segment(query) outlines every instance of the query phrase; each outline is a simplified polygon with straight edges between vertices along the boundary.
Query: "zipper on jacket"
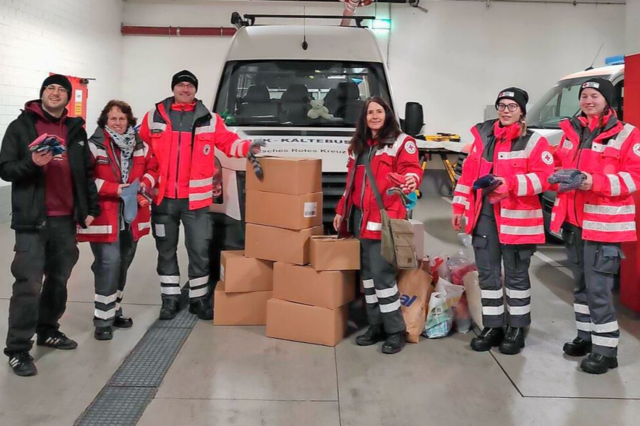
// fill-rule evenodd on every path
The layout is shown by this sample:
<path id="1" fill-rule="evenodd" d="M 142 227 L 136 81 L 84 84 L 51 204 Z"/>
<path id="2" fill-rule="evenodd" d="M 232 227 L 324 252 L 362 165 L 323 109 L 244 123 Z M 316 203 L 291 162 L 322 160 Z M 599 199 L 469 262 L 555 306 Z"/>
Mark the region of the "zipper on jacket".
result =
<path id="1" fill-rule="evenodd" d="M 580 227 L 580 226 L 577 213 L 577 201 L 578 189 L 574 190 L 574 213 L 575 221 L 577 226 Z M 581 158 L 582 150 L 580 146 L 578 148 L 578 157 L 576 165 L 576 169 L 580 170 L 579 169 L 579 166 Z"/>
<path id="2" fill-rule="evenodd" d="M 182 125 L 185 109 L 184 111 L 184 106 L 181 106 L 180 120 L 179 127 L 178 137 L 177 158 L 176 179 L 175 192 L 175 197 L 178 198 L 179 191 L 180 165 L 181 142 Z"/>
<path id="3" fill-rule="evenodd" d="M 359 228 L 361 233 L 362 233 L 362 226 L 364 219 L 364 202 L 366 186 L 367 178 L 367 176 L 366 169 L 363 178 L 363 182 L 361 194 L 361 211 L 362 213 L 360 219 L 360 223 L 357 228 Z M 373 151 L 371 147 L 369 147 L 369 152 L 366 154 L 368 158 L 369 167 L 372 171 L 373 175 L 373 171 L 371 165 L 371 158 Z M 366 168 L 366 163 L 365 166 Z"/>

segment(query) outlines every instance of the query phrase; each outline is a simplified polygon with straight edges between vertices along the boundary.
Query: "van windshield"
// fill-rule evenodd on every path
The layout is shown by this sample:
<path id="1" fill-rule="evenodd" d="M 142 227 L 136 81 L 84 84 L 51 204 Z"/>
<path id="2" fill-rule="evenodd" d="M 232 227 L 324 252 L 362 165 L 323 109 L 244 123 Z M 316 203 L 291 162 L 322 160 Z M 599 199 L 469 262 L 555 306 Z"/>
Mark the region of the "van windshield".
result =
<path id="1" fill-rule="evenodd" d="M 217 96 L 214 111 L 222 117 L 227 125 L 240 126 L 289 126 L 320 127 L 354 127 L 366 99 L 371 96 L 378 96 L 390 102 L 389 90 L 382 64 L 327 61 L 254 61 L 230 62 L 226 64 Z"/>
<path id="2" fill-rule="evenodd" d="M 585 77 L 563 80 L 549 90 L 531 109 L 527 115 L 527 120 L 528 126 L 532 128 L 553 129 L 560 129 L 559 124 L 562 120 L 573 117 L 580 111 L 579 104 L 579 92 L 581 84 L 594 76 Z M 610 76 L 604 75 L 597 77 L 607 78 Z"/>

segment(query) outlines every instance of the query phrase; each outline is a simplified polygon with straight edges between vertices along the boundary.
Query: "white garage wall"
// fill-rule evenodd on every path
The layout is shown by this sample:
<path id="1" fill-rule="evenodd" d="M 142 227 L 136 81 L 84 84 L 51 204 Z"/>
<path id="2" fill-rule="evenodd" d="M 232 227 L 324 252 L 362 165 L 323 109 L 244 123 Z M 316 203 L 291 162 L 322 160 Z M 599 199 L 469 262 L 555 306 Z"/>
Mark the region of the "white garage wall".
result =
<path id="1" fill-rule="evenodd" d="M 627 0 L 626 11 L 626 53 L 627 55 L 640 53 L 640 26 L 638 23 L 640 19 L 640 0 Z"/>
<path id="2" fill-rule="evenodd" d="M 538 99 L 560 78 L 570 73 L 582 70 L 590 65 L 602 43 L 603 47 L 594 66 L 603 66 L 605 57 L 624 53 L 625 39 L 625 6 L 615 6 L 494 3 L 488 8 L 481 2 L 454 2 L 426 2 L 429 13 L 425 14 L 410 8 L 393 7 L 392 19 L 394 29 L 391 36 L 390 69 L 397 101 L 417 100 L 424 105 L 428 131 L 454 131 L 470 137 L 467 129 L 484 118 L 484 106 L 493 104 L 496 95 L 502 88 L 517 86 L 529 91 L 531 103 Z"/>
<path id="3" fill-rule="evenodd" d="M 120 96 L 120 84 L 122 69 L 122 38 L 120 31 L 124 6 L 121 0 L 0 0 L 0 138 L 4 136 L 7 125 L 18 116 L 26 101 L 37 98 L 42 81 L 52 72 L 80 77 L 97 78 L 89 84 L 89 95 L 87 113 L 88 130 L 93 131 L 99 112 L 109 99 Z M 0 186 L 7 184 L 0 180 Z"/>
<path id="4" fill-rule="evenodd" d="M 602 42 L 604 46 L 595 65 L 603 65 L 604 57 L 624 53 L 625 41 L 625 5 L 573 5 L 492 3 L 488 9 L 484 2 L 423 2 L 419 4 L 430 11 L 426 14 L 406 5 L 394 5 L 391 9 L 392 28 L 389 50 L 389 64 L 396 100 L 403 114 L 405 101 L 418 101 L 424 105 L 428 132 L 449 131 L 469 136 L 468 129 L 475 123 L 483 119 L 485 106 L 492 103 L 497 92 L 506 86 L 517 85 L 527 89 L 533 102 L 562 76 L 587 67 L 592 61 Z M 201 86 L 199 96 L 208 105 L 212 104 L 220 69 L 230 38 L 205 37 L 201 38 L 124 37 L 123 92 L 140 116 L 157 101 L 170 94 L 171 74 L 188 67 L 199 77 Z M 302 13 L 302 6 L 289 3 L 217 2 L 207 4 L 198 1 L 187 8 L 169 4 L 126 3 L 124 23 L 133 25 L 186 26 L 230 26 L 229 19 L 232 12 L 249 13 Z M 309 14 L 341 13 L 342 5 L 321 5 L 313 3 L 306 8 Z M 388 32 L 376 31 L 382 50 L 387 51 Z M 388 4 L 379 4 L 378 17 L 387 17 Z M 359 9 L 359 14 L 373 14 L 374 7 Z"/>

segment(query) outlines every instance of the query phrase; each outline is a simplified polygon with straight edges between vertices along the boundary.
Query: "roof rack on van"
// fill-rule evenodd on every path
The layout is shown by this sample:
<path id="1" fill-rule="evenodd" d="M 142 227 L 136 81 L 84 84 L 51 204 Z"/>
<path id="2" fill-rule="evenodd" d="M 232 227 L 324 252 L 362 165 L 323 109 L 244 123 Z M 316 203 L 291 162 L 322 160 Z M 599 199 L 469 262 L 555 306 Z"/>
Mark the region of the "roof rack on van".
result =
<path id="1" fill-rule="evenodd" d="M 254 26 L 257 18 L 296 19 L 325 19 L 354 20 L 358 28 L 363 28 L 362 22 L 365 20 L 375 20 L 376 16 L 351 16 L 351 17 L 339 15 L 302 15 L 268 14 L 245 14 L 243 19 L 238 12 L 233 12 L 231 19 L 231 23 L 239 29 L 246 26 Z"/>

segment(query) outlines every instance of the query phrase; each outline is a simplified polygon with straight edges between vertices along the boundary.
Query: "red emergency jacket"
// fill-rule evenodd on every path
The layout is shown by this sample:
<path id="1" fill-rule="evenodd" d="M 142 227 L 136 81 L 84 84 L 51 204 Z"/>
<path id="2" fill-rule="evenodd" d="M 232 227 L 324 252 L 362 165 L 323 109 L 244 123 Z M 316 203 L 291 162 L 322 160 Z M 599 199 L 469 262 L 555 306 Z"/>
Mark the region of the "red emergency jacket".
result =
<path id="1" fill-rule="evenodd" d="M 516 123 L 505 128 L 500 127 L 499 120 L 489 120 L 475 126 L 471 129 L 474 139 L 470 153 L 463 164 L 462 174 L 454 191 L 453 214 L 465 214 L 466 224 L 465 233 L 472 234 L 480 214 L 483 200 L 481 190 L 473 191 L 472 186 L 478 178 L 491 173 L 496 176 L 505 178 L 508 189 L 508 197 L 493 205 L 500 242 L 504 244 L 537 244 L 545 242 L 542 208 L 538 195 L 549 187 L 548 178 L 553 172 L 553 157 L 547 140 L 539 134 L 529 131 L 520 137 L 520 125 Z M 483 158 L 484 146 L 495 141 L 493 164 Z"/>
<path id="2" fill-rule="evenodd" d="M 583 239 L 600 242 L 619 242 L 636 241 L 635 204 L 631 194 L 635 192 L 640 185 L 640 131 L 632 125 L 620 122 L 612 113 L 606 120 L 603 130 L 590 142 L 587 129 L 594 129 L 598 120 L 581 116 L 560 122 L 564 135 L 554 155 L 557 167 L 564 169 L 578 169 L 593 175 L 593 186 L 589 191 L 576 190 L 557 195 L 552 214 L 551 229 L 558 233 L 565 220 L 583 229 Z"/>
<path id="3" fill-rule="evenodd" d="M 94 168 L 94 176 L 99 198 L 101 213 L 88 228 L 77 230 L 77 239 L 81 242 L 88 242 L 108 243 L 117 241 L 120 226 L 119 217 L 122 201 L 117 194 L 118 188 L 121 183 L 121 171 L 118 165 L 119 161 L 120 151 L 111 141 L 106 131 L 99 127 L 88 141 Z M 148 144 L 138 137 L 132 158 L 133 162 L 128 180 L 131 184 L 136 178 L 149 189 L 153 188 L 158 177 L 158 164 Z M 131 225 L 134 242 L 150 232 L 150 206 L 145 208 L 139 207 L 137 215 Z"/>
<path id="4" fill-rule="evenodd" d="M 393 219 L 406 219 L 407 212 L 398 194 L 388 195 L 387 190 L 394 186 L 387 177 L 389 173 L 398 173 L 405 176 L 412 175 L 416 178 L 419 187 L 422 177 L 422 170 L 419 161 L 416 143 L 413 138 L 405 134 L 401 134 L 392 144 L 388 144 L 382 149 L 377 149 L 370 162 L 372 171 L 386 211 L 389 217 Z M 336 213 L 344 217 L 340 234 L 346 234 L 353 203 L 353 197 L 361 197 L 362 222 L 360 226 L 360 238 L 380 240 L 382 227 L 380 210 L 365 173 L 361 173 L 363 181 L 361 188 L 365 188 L 359 195 L 353 192 L 356 171 L 357 157 L 351 152 L 349 153 L 347 183 L 345 191 L 336 208 Z"/>
<path id="5" fill-rule="evenodd" d="M 173 131 L 171 121 L 168 114 L 174 101 L 173 96 L 159 103 L 145 115 L 140 130 L 140 137 L 150 145 L 159 163 L 159 170 L 158 191 L 154 201 L 158 206 L 166 195 L 168 174 L 172 159 L 172 144 L 182 145 L 187 143 L 190 148 L 190 155 L 186 164 L 183 157 L 178 164 L 189 172 L 178 171 L 178 188 L 188 188 L 187 194 L 190 210 L 207 207 L 212 203 L 213 193 L 213 177 L 215 173 L 215 163 L 214 148 L 221 149 L 228 157 L 247 157 L 250 141 L 243 140 L 235 133 L 228 130 L 220 116 L 216 114 L 211 114 L 201 101 L 197 100 L 195 108 L 195 118 L 191 133 Z"/>

